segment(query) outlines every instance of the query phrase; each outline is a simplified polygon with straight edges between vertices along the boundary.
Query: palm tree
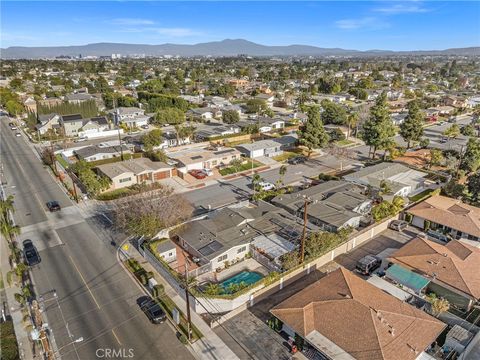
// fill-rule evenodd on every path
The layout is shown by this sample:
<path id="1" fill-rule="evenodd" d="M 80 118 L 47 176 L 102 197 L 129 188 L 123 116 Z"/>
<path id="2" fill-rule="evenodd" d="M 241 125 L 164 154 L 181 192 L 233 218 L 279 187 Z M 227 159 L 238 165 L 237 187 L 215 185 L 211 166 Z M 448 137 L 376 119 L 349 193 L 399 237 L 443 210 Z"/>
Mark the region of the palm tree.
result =
<path id="1" fill-rule="evenodd" d="M 15 235 L 19 235 L 21 231 L 19 226 L 15 225 L 12 224 L 11 221 L 7 220 L 3 218 L 0 225 L 0 233 L 5 237 L 9 239 L 10 239 Z"/>
<path id="2" fill-rule="evenodd" d="M 8 213 L 9 211 L 14 212 L 14 208 L 13 203 L 14 205 L 14 199 L 13 195 L 9 195 L 5 200 L 0 200 L 0 211 L 3 213 Z"/>
<path id="3" fill-rule="evenodd" d="M 262 181 L 261 176 L 257 173 L 252 176 L 252 185 L 254 189 L 255 190 L 259 182 L 260 183 Z"/>

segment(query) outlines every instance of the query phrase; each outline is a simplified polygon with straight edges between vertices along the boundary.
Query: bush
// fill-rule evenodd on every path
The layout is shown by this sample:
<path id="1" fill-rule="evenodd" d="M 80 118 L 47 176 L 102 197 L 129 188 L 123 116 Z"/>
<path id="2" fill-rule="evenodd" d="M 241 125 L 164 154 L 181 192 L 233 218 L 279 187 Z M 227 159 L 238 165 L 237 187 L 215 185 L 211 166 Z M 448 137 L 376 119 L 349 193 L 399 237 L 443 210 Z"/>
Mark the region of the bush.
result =
<path id="1" fill-rule="evenodd" d="M 1 359 L 4 360 L 15 360 L 19 359 L 19 352 L 18 345 L 14 330 L 13 324 L 11 321 L 7 321 L 0 324 L 0 337 Z"/>
<path id="2" fill-rule="evenodd" d="M 165 289 L 163 285 L 161 284 L 157 284 L 159 285 L 155 285 L 152 290 L 152 295 L 155 299 L 156 298 L 163 296 L 165 292 Z"/>
<path id="3" fill-rule="evenodd" d="M 413 219 L 413 218 L 412 214 L 408 213 L 406 213 L 405 216 L 405 221 L 409 223 L 410 225 L 411 223 Z"/>
<path id="4" fill-rule="evenodd" d="M 318 179 L 322 181 L 338 180 L 340 179 L 336 176 L 331 175 L 323 173 L 320 173 L 318 177 Z"/>
<path id="5" fill-rule="evenodd" d="M 424 223 L 424 230 L 426 231 L 430 229 L 431 223 L 429 220 L 425 220 Z"/>

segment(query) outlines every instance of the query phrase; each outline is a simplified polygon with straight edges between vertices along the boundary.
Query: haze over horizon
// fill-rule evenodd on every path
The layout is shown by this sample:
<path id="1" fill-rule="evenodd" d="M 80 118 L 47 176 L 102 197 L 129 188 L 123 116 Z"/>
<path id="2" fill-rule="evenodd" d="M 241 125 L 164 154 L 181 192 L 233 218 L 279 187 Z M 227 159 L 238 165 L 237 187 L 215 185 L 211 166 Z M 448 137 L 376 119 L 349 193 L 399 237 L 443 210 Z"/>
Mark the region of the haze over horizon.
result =
<path id="1" fill-rule="evenodd" d="M 422 50 L 432 50 L 478 46 L 480 42 L 480 2 L 443 1 L 433 1 L 299 2 L 113 2 L 100 1 L 78 2 L 55 2 L 55 6 L 46 6 L 44 2 L 2 2 L 1 47 L 20 46 L 61 46 L 82 45 L 102 42 L 141 44 L 193 44 L 230 39 L 244 39 L 264 45 L 288 45 L 295 44 L 310 45 L 325 48 L 339 48 L 357 50 L 370 50 L 375 49 L 401 51 Z"/>

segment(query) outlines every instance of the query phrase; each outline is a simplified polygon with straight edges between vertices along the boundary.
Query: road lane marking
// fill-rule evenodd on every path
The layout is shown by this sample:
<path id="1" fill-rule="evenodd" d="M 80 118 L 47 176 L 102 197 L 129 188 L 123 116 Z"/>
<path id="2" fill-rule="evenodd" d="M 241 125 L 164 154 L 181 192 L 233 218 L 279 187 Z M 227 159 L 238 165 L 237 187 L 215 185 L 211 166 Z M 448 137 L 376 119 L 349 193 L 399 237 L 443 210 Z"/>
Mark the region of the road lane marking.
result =
<path id="1" fill-rule="evenodd" d="M 112 332 L 115 338 L 119 345 L 123 345 L 122 344 L 119 339 L 114 330 L 112 328 Z"/>
<path id="2" fill-rule="evenodd" d="M 99 310 L 100 308 L 100 306 L 93 294 L 90 288 L 84 278 L 82 274 L 79 270 L 77 266 L 73 260 L 72 256 L 69 256 L 70 259 L 76 270 L 80 276 L 83 282 L 90 294 L 98 308 Z"/>

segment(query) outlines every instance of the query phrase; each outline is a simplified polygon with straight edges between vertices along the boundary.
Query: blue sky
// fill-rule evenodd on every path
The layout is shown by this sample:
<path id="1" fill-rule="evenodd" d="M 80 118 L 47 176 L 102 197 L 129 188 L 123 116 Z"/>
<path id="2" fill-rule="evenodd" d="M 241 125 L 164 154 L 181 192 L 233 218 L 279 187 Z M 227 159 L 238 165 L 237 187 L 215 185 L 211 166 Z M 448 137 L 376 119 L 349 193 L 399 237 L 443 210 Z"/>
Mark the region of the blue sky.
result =
<path id="1" fill-rule="evenodd" d="M 99 42 L 113 42 L 159 44 L 167 42 L 189 44 L 212 41 L 241 38 L 268 45 L 308 44 L 323 47 L 336 47 L 361 50 L 376 49 L 406 50 L 425 49 L 440 49 L 480 45 L 480 1 L 364 1 L 266 2 L 251 1 L 247 2 L 208 2 L 192 1 L 188 2 L 124 1 L 109 2 L 105 1 L 49 1 L 45 2 L 1 1 L 1 47 L 20 46 L 78 45 Z"/>

